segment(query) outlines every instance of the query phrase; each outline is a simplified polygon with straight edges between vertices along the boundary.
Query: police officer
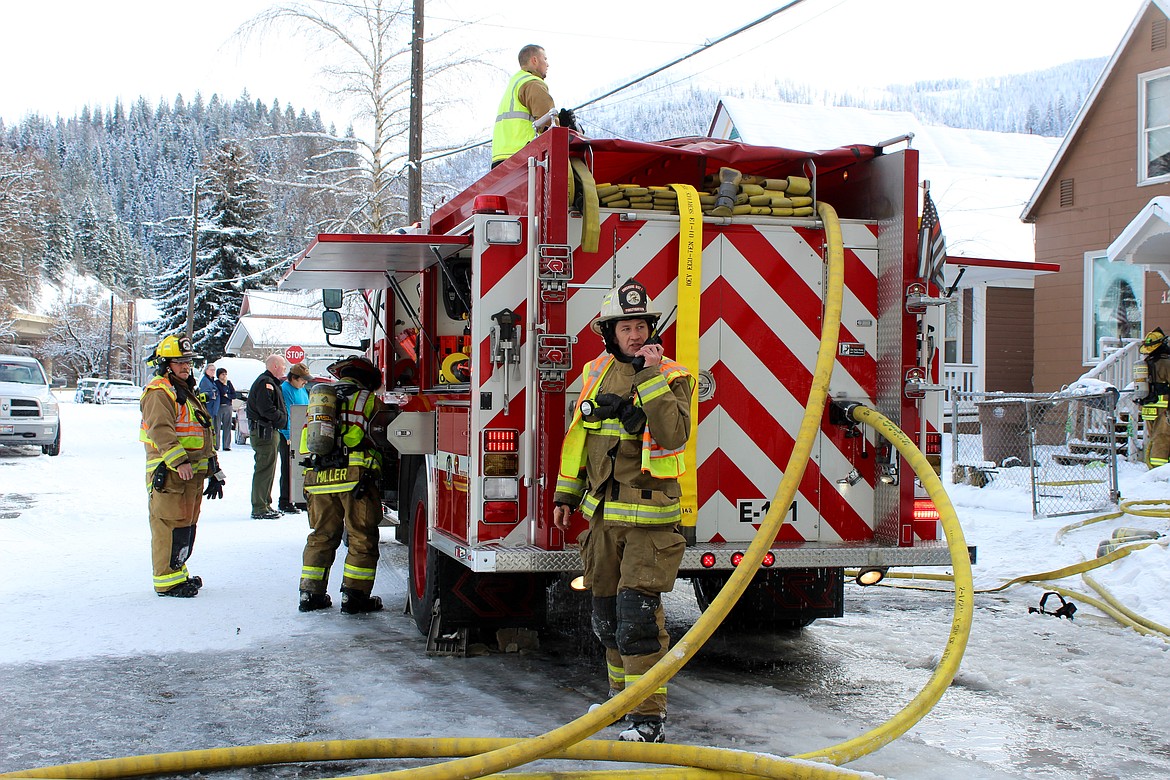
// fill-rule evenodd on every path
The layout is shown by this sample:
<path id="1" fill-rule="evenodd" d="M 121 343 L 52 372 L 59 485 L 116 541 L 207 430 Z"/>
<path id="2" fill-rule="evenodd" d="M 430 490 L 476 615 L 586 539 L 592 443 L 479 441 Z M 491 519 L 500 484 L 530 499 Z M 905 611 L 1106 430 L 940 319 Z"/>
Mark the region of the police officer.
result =
<path id="1" fill-rule="evenodd" d="M 384 407 L 375 392 L 382 386 L 381 372 L 369 359 L 349 356 L 332 364 L 326 369 L 337 379 L 338 403 L 337 441 L 332 454 L 312 456 L 311 465 L 304 470 L 304 484 L 311 530 L 304 549 L 300 588 L 299 611 L 306 612 L 327 608 L 333 604 L 327 592 L 329 572 L 342 539 L 343 529 L 349 535 L 341 590 L 342 598 L 341 613 L 354 614 L 378 611 L 383 608 L 381 598 L 371 595 L 379 552 L 379 527 L 382 517 L 380 488 L 381 454 L 369 437 L 369 421 Z M 309 457 L 307 424 L 301 433 L 299 450 L 303 458 Z"/>
<path id="2" fill-rule="evenodd" d="M 140 399 L 142 418 L 140 436 L 146 451 L 146 483 L 149 496 L 149 521 L 151 530 L 154 589 L 158 595 L 186 598 L 194 597 L 202 586 L 201 578 L 189 574 L 186 563 L 192 552 L 202 497 L 222 498 L 223 479 L 215 458 L 210 415 L 198 394 L 192 374 L 192 361 L 198 358 L 187 336 L 169 335 L 160 342 L 149 362 L 157 367 L 155 376 L 146 386 Z"/>
<path id="3" fill-rule="evenodd" d="M 1168 399 L 1170 395 L 1170 349 L 1165 334 L 1159 326 L 1145 336 L 1139 349 L 1148 367 L 1148 379 L 1151 394 L 1140 400 L 1142 417 L 1145 427 L 1145 440 L 1144 455 L 1147 466 L 1153 468 L 1164 465 L 1170 460 L 1170 420 L 1168 416 Z"/>
<path id="4" fill-rule="evenodd" d="M 535 138 L 536 132 L 532 122 L 548 113 L 555 105 L 544 79 L 548 71 L 548 60 L 543 48 L 532 43 L 523 47 L 517 56 L 521 70 L 512 76 L 501 100 L 493 130 L 492 153 L 492 168 L 522 148 Z"/>
<path id="5" fill-rule="evenodd" d="M 567 532 L 573 508 L 580 508 L 590 525 L 579 537 L 586 586 L 592 590 L 592 626 L 605 648 L 611 696 L 631 684 L 663 657 L 669 646 L 660 594 L 672 590 L 686 544 L 677 527 L 681 519 L 679 475 L 685 470 L 683 452 L 691 431 L 690 406 L 696 383 L 682 365 L 665 357 L 662 346 L 651 336 L 662 313 L 655 311 L 644 286 L 631 278 L 604 297 L 600 313 L 590 328 L 603 337 L 606 352 L 585 366 L 580 397 L 564 441 L 555 496 L 554 524 Z M 664 687 L 637 705 L 626 718 L 632 724 L 618 735 L 622 741 L 663 742 L 667 707 Z"/>

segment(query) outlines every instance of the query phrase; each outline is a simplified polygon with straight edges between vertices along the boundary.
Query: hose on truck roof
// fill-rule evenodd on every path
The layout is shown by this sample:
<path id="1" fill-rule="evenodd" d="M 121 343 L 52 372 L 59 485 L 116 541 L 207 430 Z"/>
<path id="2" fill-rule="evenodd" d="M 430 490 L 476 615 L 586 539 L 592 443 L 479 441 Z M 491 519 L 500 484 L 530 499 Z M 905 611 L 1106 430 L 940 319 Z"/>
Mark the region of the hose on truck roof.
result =
<path id="1" fill-rule="evenodd" d="M 844 256 L 841 229 L 834 208 L 822 202 L 817 205 L 828 241 L 826 294 L 821 339 L 811 387 L 796 441 L 774 499 L 741 563 L 701 617 L 655 666 L 634 684 L 580 718 L 544 734 L 527 739 L 383 739 L 274 744 L 182 752 L 77 763 L 1 775 L 0 777 L 113 778 L 198 771 L 277 763 L 387 757 L 463 757 L 423 767 L 355 776 L 346 779 L 402 778 L 433 780 L 480 777 L 543 759 L 613 760 L 695 768 L 717 774 L 683 774 L 687 777 L 844 778 L 864 775 L 838 766 L 877 750 L 907 731 L 937 703 L 953 679 L 967 643 L 973 613 L 971 571 L 966 544 L 953 507 L 931 465 L 904 432 L 877 411 L 858 405 L 850 406 L 850 415 L 891 442 L 914 471 L 937 506 L 952 559 L 955 581 L 955 604 L 951 631 L 939 663 L 923 690 L 890 720 L 855 739 L 788 758 L 717 748 L 586 739 L 620 719 L 627 711 L 677 673 L 715 631 L 748 586 L 779 531 L 802 478 L 819 431 L 837 351 L 844 284 Z M 646 769 L 556 773 L 555 777 L 645 777 Z"/>

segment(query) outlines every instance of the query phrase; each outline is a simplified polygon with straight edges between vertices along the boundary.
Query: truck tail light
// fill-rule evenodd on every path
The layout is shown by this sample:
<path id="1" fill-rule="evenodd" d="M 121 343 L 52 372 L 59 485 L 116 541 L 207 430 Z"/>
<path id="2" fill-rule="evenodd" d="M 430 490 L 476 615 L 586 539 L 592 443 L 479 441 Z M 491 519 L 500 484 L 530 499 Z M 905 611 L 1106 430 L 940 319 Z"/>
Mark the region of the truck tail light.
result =
<path id="1" fill-rule="evenodd" d="M 483 506 L 483 522 L 491 524 L 515 524 L 518 520 L 518 504 L 513 501 L 486 501 Z"/>
<path id="2" fill-rule="evenodd" d="M 512 429 L 490 429 L 484 431 L 482 435 L 482 474 L 486 477 L 514 477 L 519 475 L 519 431 Z"/>
<path id="3" fill-rule="evenodd" d="M 716 556 L 710 552 L 706 552 L 701 555 L 700 564 L 705 568 L 714 568 L 716 561 Z"/>
<path id="4" fill-rule="evenodd" d="M 942 434 L 937 432 L 926 434 L 925 447 L 925 455 L 940 455 L 942 451 Z"/>
<path id="5" fill-rule="evenodd" d="M 922 499 L 915 499 L 913 504 L 912 517 L 913 521 L 938 521 L 940 518 L 940 513 L 932 500 L 927 498 Z"/>

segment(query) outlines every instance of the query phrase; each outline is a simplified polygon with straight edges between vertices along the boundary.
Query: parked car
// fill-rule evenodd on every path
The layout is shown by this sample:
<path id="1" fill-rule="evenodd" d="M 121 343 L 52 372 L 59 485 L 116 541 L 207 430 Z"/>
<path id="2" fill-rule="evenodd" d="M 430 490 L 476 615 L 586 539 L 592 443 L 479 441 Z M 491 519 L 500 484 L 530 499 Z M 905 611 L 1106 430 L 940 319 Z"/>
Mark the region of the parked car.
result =
<path id="1" fill-rule="evenodd" d="M 102 381 L 98 378 L 81 378 L 78 382 L 74 400 L 75 403 L 94 403 L 94 392 L 98 384 Z"/>
<path id="2" fill-rule="evenodd" d="M 130 403 L 137 404 L 142 396 L 143 388 L 128 381 L 122 380 L 112 380 L 103 390 L 103 398 L 102 403 L 114 404 L 119 403 Z"/>
<path id="3" fill-rule="evenodd" d="M 117 387 L 134 387 L 133 383 L 126 380 L 112 379 L 102 379 L 94 390 L 94 403 L 99 404 L 108 404 L 112 388 Z"/>
<path id="4" fill-rule="evenodd" d="M 60 453 L 61 430 L 58 403 L 51 391 L 49 380 L 40 363 L 34 358 L 22 356 L 0 355 L 0 445 L 16 446 L 23 445 L 39 445 L 43 454 L 55 456 Z"/>

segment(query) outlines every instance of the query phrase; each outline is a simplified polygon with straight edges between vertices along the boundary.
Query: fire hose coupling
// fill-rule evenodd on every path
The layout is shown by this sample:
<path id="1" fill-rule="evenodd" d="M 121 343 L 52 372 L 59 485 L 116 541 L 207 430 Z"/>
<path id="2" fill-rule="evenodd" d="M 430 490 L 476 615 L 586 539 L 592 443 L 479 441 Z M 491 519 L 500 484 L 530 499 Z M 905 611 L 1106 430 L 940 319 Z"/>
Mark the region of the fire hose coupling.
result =
<path id="1" fill-rule="evenodd" d="M 846 438 L 853 438 L 861 435 L 858 425 L 859 419 L 854 415 L 858 409 L 865 408 L 863 404 L 857 401 L 835 400 L 829 405 L 830 424 L 842 426 L 847 428 Z"/>

